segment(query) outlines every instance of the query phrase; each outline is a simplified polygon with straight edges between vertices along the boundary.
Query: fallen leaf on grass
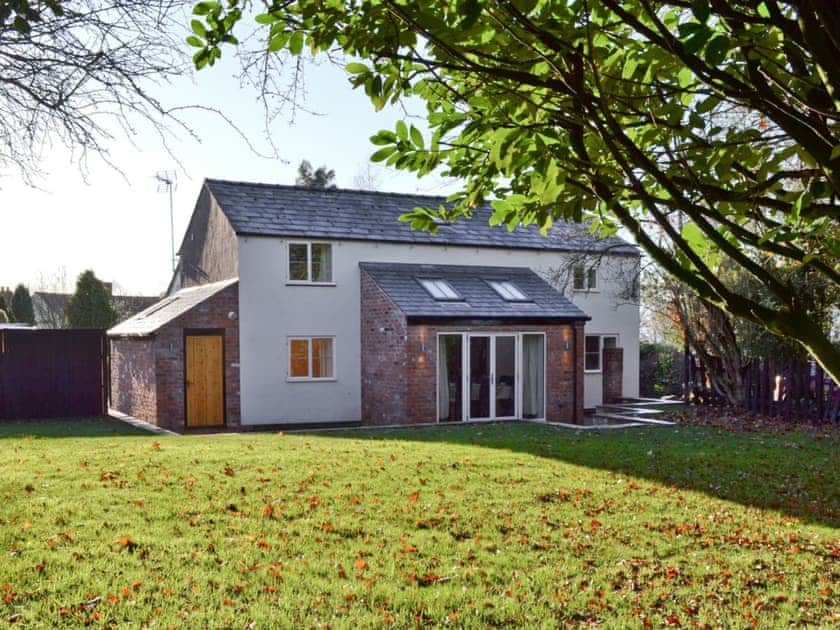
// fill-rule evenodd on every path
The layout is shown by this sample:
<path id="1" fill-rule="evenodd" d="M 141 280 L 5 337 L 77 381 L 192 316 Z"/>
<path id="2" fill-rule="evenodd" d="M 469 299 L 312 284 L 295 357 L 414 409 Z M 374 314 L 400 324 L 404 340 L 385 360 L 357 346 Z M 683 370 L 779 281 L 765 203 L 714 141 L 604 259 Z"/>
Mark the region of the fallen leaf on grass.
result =
<path id="1" fill-rule="evenodd" d="M 124 549 L 131 553 L 140 545 L 129 535 L 124 535 L 117 538 L 112 541 L 112 545 L 116 545 L 120 549 Z"/>

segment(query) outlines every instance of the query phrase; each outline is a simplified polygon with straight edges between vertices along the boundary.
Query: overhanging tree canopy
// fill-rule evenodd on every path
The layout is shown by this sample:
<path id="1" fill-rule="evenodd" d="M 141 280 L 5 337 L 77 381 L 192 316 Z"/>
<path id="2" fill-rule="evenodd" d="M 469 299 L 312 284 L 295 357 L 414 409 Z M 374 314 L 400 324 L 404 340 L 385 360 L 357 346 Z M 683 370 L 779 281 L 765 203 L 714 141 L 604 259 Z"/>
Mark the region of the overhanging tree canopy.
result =
<path id="1" fill-rule="evenodd" d="M 422 175 L 438 169 L 465 182 L 448 217 L 469 216 L 472 207 L 494 197 L 496 223 L 549 225 L 553 219 L 592 219 L 607 230 L 623 224 L 658 263 L 707 301 L 803 344 L 834 377 L 840 381 L 840 354 L 785 274 L 775 271 L 795 266 L 840 285 L 840 34 L 840 5 L 816 0 L 669 0 L 386 0 L 376 1 L 272 0 L 256 20 L 265 26 L 267 52 L 322 53 L 339 49 L 360 60 L 347 65 L 353 85 L 364 89 L 377 109 L 408 95 L 425 101 L 430 137 L 404 122 L 371 138 L 380 148 L 372 158 Z M 213 63 L 241 17 L 241 1 L 199 3 L 194 10 L 204 21 L 194 25 L 197 66 Z M 717 273 L 722 262 L 740 267 L 766 290 L 762 300 L 741 293 Z M 417 227 L 433 229 L 435 209 L 418 209 L 408 218 Z"/>

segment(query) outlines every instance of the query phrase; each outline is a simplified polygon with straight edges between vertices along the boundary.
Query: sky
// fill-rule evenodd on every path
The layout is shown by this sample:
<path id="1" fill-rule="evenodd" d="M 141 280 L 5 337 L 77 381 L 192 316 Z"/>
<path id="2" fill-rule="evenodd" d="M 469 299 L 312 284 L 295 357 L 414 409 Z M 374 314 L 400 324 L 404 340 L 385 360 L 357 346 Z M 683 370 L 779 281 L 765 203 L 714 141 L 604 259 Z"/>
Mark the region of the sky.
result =
<path id="1" fill-rule="evenodd" d="M 216 115 L 196 110 L 183 116 L 200 137 L 200 142 L 179 131 L 179 139 L 168 142 L 175 159 L 169 154 L 154 129 L 136 121 L 137 133 L 130 138 L 120 135 L 109 144 L 110 158 L 120 169 L 120 173 L 93 155 L 84 175 L 63 145 L 54 146 L 42 164 L 43 177 L 30 187 L 13 171 L 0 172 L 0 287 L 24 284 L 32 290 L 72 290 L 76 278 L 83 270 L 92 269 L 100 279 L 114 283 L 118 292 L 134 295 L 158 295 L 165 291 L 172 274 L 169 196 L 159 190 L 154 176 L 161 171 L 176 171 L 177 187 L 172 199 L 176 250 L 205 177 L 293 185 L 301 159 L 308 159 L 313 166 L 326 165 L 335 171 L 338 187 L 354 188 L 354 178 L 367 169 L 368 159 L 375 149 L 367 139 L 381 128 L 392 128 L 397 120 L 406 116 L 406 110 L 395 106 L 376 113 L 362 90 L 353 90 L 343 69 L 327 63 L 307 66 L 305 107 L 313 113 L 297 111 L 293 119 L 283 115 L 271 126 L 271 136 L 281 158 L 266 157 L 272 151 L 265 139 L 263 111 L 253 91 L 241 87 L 235 75 L 236 66 L 229 54 L 223 63 L 153 90 L 165 105 L 200 105 L 221 110 L 249 140 Z M 377 190 L 447 195 L 458 187 L 435 176 L 420 179 L 373 164 Z"/>

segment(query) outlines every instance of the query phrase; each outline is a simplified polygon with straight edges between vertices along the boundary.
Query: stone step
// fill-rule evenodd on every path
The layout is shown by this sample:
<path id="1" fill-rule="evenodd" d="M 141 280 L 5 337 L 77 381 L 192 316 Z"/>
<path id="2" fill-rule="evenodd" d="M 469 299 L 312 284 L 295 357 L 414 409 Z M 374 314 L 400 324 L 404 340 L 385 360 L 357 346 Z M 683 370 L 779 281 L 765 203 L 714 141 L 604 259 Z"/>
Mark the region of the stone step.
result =
<path id="1" fill-rule="evenodd" d="M 600 405 L 596 407 L 596 412 L 603 411 L 609 413 L 625 413 L 654 416 L 663 414 L 663 410 L 657 409 L 641 408 L 629 405 L 613 404 L 607 405 Z"/>
<path id="2" fill-rule="evenodd" d="M 593 417 L 593 419 L 603 419 L 612 422 L 618 422 L 635 423 L 651 425 L 674 426 L 676 423 L 666 420 L 656 419 L 646 416 L 642 416 L 630 414 L 611 413 L 597 412 Z"/>

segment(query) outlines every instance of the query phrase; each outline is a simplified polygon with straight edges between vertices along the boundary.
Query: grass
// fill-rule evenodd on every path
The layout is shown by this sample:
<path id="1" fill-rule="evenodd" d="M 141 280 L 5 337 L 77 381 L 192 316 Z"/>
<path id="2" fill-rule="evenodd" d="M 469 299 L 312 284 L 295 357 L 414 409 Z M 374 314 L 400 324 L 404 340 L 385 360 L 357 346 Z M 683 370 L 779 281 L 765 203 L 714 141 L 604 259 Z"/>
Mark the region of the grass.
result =
<path id="1" fill-rule="evenodd" d="M 92 625 L 252 627 L 320 626 L 347 627 L 446 625 L 481 627 L 498 625 L 634 627 L 695 624 L 727 627 L 801 625 L 832 627 L 840 623 L 840 469 L 835 462 L 840 438 L 812 433 L 731 433 L 700 427 L 585 433 L 518 424 L 321 434 L 166 437 L 112 433 L 114 425 L 94 420 L 72 431 L 55 422 L 0 427 L 0 593 L 0 625 L 8 619 L 26 627 Z"/>

